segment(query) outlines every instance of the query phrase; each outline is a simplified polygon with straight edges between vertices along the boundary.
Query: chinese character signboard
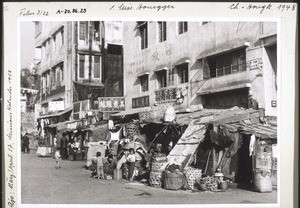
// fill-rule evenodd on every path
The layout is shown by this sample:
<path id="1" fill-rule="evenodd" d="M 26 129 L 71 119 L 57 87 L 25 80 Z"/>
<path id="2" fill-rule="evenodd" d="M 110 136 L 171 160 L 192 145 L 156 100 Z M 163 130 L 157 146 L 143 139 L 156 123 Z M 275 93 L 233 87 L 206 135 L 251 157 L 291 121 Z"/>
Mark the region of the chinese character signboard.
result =
<path id="1" fill-rule="evenodd" d="M 100 97 L 98 98 L 99 104 L 99 110 L 102 111 L 115 111 L 113 112 L 121 111 L 125 111 L 125 98 L 123 97 Z"/>
<path id="2" fill-rule="evenodd" d="M 60 111 L 65 110 L 64 105 L 64 101 L 50 101 L 49 103 L 49 107 L 48 111 Z"/>
<path id="3" fill-rule="evenodd" d="M 143 97 L 133 98 L 132 101 L 132 108 L 146 107 L 149 106 L 149 96 L 145 96 Z"/>
<path id="4" fill-rule="evenodd" d="M 251 70 L 258 69 L 262 69 L 263 65 L 262 58 L 257 58 L 259 59 L 255 59 L 247 61 L 247 69 Z"/>

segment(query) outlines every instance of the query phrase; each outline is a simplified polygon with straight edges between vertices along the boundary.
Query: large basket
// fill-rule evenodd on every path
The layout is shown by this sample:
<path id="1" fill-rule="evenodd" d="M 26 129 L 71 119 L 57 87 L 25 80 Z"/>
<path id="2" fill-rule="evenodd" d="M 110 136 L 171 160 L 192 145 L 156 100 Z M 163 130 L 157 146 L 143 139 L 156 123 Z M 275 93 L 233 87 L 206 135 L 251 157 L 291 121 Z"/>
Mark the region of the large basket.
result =
<path id="1" fill-rule="evenodd" d="M 189 187 L 192 189 L 194 189 L 195 182 L 200 180 L 198 179 L 200 179 L 202 175 L 202 171 L 201 169 L 197 169 L 192 167 L 188 167 L 186 171 L 185 170 L 185 174 Z"/>
<path id="2" fill-rule="evenodd" d="M 114 143 L 116 144 L 112 144 L 110 150 L 111 155 L 116 156 L 118 153 L 118 147 L 119 147 L 118 143 Z"/>
<path id="3" fill-rule="evenodd" d="M 165 162 L 157 162 L 153 161 L 151 164 L 151 171 L 156 172 L 162 172 L 165 168 L 167 165 L 167 163 Z"/>
<path id="4" fill-rule="evenodd" d="M 272 188 L 271 171 L 269 170 L 255 170 L 254 173 L 254 187 L 255 191 L 263 193 L 266 192 L 272 192 Z"/>
<path id="5" fill-rule="evenodd" d="M 158 172 L 152 171 L 150 172 L 149 181 L 149 185 L 153 187 L 160 188 L 162 185 L 162 180 L 161 182 L 162 176 L 162 172 L 156 171 Z"/>
<path id="6" fill-rule="evenodd" d="M 184 185 L 184 179 L 185 181 L 184 174 L 180 172 L 178 173 L 172 173 L 169 171 L 164 171 L 162 174 L 162 176 L 163 188 L 169 190 L 177 190 L 181 189 Z"/>
<path id="7" fill-rule="evenodd" d="M 125 129 L 127 137 L 128 138 L 131 140 L 133 139 L 134 135 L 138 134 L 139 132 L 139 128 L 138 124 L 134 123 L 130 123 L 125 125 Z"/>

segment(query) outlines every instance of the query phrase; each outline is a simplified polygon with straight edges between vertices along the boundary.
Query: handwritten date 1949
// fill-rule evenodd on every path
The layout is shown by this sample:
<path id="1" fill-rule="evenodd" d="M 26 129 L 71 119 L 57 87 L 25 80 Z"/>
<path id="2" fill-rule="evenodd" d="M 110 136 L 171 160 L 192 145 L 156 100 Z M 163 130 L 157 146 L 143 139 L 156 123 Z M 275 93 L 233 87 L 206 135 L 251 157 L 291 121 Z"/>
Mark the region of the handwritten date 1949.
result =
<path id="1" fill-rule="evenodd" d="M 79 9 L 71 9 L 57 10 L 56 14 L 67 14 L 82 13 L 86 13 L 86 9 L 85 8 L 81 8 Z"/>

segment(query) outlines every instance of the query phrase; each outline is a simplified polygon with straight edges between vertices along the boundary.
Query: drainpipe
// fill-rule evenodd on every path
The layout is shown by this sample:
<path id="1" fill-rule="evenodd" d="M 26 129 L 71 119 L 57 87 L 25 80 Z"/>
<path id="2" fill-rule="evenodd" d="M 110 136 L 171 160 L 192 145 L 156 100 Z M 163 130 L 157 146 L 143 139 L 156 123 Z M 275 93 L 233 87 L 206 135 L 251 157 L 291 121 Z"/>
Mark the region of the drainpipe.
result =
<path id="1" fill-rule="evenodd" d="M 75 56 L 75 62 L 74 60 L 75 64 L 74 62 L 75 70 L 75 81 L 79 80 L 78 79 L 78 23 L 79 22 L 75 21 L 74 26 L 74 40 Z"/>
<path id="2" fill-rule="evenodd" d="M 88 74 L 89 78 L 89 82 L 93 81 L 92 80 L 92 73 L 91 75 L 92 69 L 92 38 L 93 34 L 92 33 L 92 28 L 93 30 L 91 22 L 88 22 L 89 26 L 89 43 L 88 41 L 89 47 L 89 70 Z"/>

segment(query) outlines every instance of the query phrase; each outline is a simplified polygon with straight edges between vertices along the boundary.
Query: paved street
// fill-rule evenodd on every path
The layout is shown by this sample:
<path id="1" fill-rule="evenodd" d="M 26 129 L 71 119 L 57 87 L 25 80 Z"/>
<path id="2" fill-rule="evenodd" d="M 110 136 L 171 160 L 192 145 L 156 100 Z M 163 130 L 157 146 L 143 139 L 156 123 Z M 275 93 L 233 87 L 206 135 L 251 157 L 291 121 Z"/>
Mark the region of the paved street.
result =
<path id="1" fill-rule="evenodd" d="M 258 193 L 250 191 L 230 188 L 225 192 L 206 192 L 178 191 L 172 191 L 150 187 L 136 182 L 129 182 L 125 180 L 115 181 L 117 180 L 97 180 L 90 177 L 90 171 L 83 169 L 84 161 L 62 161 L 62 169 L 59 170 L 55 169 L 55 160 L 52 158 L 46 158 L 38 157 L 33 150 L 30 154 L 26 154 L 22 153 L 21 174 L 22 193 L 21 200 L 21 204 L 184 204 L 205 204 L 240 203 L 244 204 L 263 203 L 276 203 L 277 190 L 275 190 L 271 193 Z"/>

